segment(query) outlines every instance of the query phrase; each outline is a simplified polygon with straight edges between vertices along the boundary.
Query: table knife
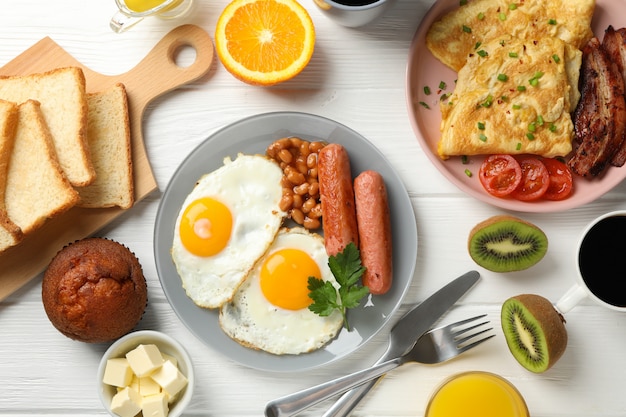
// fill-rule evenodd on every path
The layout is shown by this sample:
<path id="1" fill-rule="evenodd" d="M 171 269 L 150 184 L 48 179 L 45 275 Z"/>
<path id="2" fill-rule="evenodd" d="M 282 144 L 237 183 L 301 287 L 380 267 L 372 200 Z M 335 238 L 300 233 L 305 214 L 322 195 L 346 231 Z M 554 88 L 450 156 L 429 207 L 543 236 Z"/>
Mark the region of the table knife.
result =
<path id="1" fill-rule="evenodd" d="M 470 271 L 457 278 L 433 294 L 421 303 L 403 315 L 391 330 L 389 346 L 383 356 L 378 360 L 377 364 L 401 355 L 410 349 L 418 338 L 432 327 L 434 323 L 454 305 L 480 278 L 480 274 L 476 271 Z M 322 417 L 344 417 L 348 416 L 365 395 L 376 383 L 378 379 L 366 383 L 343 394 L 331 408 Z M 392 342 L 391 337 L 398 338 Z"/>

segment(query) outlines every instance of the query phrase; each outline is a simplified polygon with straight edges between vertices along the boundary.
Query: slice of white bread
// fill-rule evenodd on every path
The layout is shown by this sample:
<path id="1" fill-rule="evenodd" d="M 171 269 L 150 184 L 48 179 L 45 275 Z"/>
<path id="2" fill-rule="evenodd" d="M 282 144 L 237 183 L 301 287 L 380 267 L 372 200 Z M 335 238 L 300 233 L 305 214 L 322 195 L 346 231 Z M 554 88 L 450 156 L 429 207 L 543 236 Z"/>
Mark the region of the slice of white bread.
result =
<path id="1" fill-rule="evenodd" d="M 96 172 L 96 178 L 92 184 L 78 189 L 81 199 L 79 206 L 89 208 L 104 208 L 117 206 L 124 209 L 130 208 L 134 203 L 134 186 L 130 136 L 130 125 L 126 90 L 123 84 L 118 83 L 104 91 L 88 94 L 88 141 L 93 165 Z"/>
<path id="2" fill-rule="evenodd" d="M 45 122 L 39 102 L 32 100 L 28 100 L 19 105 L 17 127 L 15 133 L 15 140 L 8 167 L 5 198 L 6 208 L 9 218 L 20 227 L 25 236 L 37 229 L 48 219 L 68 210 L 78 202 L 79 197 L 78 193 L 72 186 L 64 175 L 57 158 L 51 135 Z"/>
<path id="3" fill-rule="evenodd" d="M 16 104 L 8 101 L 0 100 L 0 253 L 10 247 L 15 245 L 21 241 L 23 234 L 20 228 L 9 219 L 5 206 L 5 192 L 8 169 L 8 165 L 13 148 L 16 128 L 18 119 L 18 108 Z"/>
<path id="4" fill-rule="evenodd" d="M 65 174 L 71 184 L 78 187 L 90 184 L 95 178 L 95 172 L 92 166 L 87 143 L 87 104 L 84 73 L 79 67 L 64 67 L 45 72 L 21 76 L 8 76 L 0 77 L 0 98 L 20 104 L 30 99 L 40 102 L 43 115 L 53 138 L 58 158 Z"/>

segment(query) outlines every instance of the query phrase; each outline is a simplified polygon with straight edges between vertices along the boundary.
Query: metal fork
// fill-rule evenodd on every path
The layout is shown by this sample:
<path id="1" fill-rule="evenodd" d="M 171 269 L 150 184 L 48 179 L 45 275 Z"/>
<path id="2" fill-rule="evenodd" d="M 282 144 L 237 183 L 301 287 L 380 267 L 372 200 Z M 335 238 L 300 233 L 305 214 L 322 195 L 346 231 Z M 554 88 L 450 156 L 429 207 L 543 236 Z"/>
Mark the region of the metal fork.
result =
<path id="1" fill-rule="evenodd" d="M 431 330 L 420 337 L 409 351 L 403 355 L 374 366 L 318 385 L 271 401 L 265 407 L 265 417 L 286 417 L 293 416 L 314 405 L 335 395 L 339 394 L 379 376 L 407 362 L 416 362 L 426 364 L 434 364 L 443 362 L 459 355 L 493 337 L 493 334 L 477 338 L 494 328 L 485 328 L 469 333 L 489 323 L 489 320 L 467 326 L 485 317 L 487 315 L 480 315 Z"/>

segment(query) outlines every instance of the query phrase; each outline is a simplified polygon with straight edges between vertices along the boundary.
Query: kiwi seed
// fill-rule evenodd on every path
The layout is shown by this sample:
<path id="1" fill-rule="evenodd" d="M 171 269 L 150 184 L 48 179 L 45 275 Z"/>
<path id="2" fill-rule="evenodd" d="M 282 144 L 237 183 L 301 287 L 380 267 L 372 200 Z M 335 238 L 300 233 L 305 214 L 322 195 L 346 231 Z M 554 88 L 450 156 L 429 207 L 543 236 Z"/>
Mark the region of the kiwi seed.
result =
<path id="1" fill-rule="evenodd" d="M 541 296 L 533 294 L 522 294 L 506 300 L 503 304 L 501 312 L 501 324 L 508 347 L 515 358 L 523 367 L 535 373 L 540 373 L 544 372 L 554 365 L 564 352 L 566 348 L 568 339 L 563 316 L 555 309 L 550 301 Z"/>
<path id="2" fill-rule="evenodd" d="M 495 272 L 507 272 L 523 270 L 533 266 L 543 258 L 547 251 L 548 241 L 544 232 L 533 224 L 509 215 L 498 215 L 490 218 L 476 225 L 470 232 L 468 242 L 468 248 L 470 256 L 478 265 Z"/>

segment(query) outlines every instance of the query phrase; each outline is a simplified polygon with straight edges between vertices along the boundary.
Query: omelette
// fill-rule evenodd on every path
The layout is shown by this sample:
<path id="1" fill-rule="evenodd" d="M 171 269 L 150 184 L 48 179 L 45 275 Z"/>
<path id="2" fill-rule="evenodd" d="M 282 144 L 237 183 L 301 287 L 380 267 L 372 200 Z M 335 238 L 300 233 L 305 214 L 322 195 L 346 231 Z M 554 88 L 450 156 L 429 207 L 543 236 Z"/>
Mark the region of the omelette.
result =
<path id="1" fill-rule="evenodd" d="M 426 36 L 426 45 L 434 56 L 453 70 L 458 72 L 472 53 L 477 43 L 484 43 L 504 35 L 509 35 L 522 39 L 557 38 L 579 49 L 592 37 L 591 22 L 595 6 L 595 0 L 464 0 L 461 6 L 448 13 L 431 25 Z"/>
<path id="2" fill-rule="evenodd" d="M 473 47 L 465 64 L 460 68 L 454 92 L 440 104 L 442 117 L 441 128 L 442 135 L 438 145 L 438 154 L 443 159 L 456 155 L 503 154 L 533 154 L 547 157 L 566 156 L 572 149 L 573 124 L 570 115 L 579 100 L 578 80 L 582 54 L 577 48 L 556 37 L 523 39 L 505 35 Z"/>

